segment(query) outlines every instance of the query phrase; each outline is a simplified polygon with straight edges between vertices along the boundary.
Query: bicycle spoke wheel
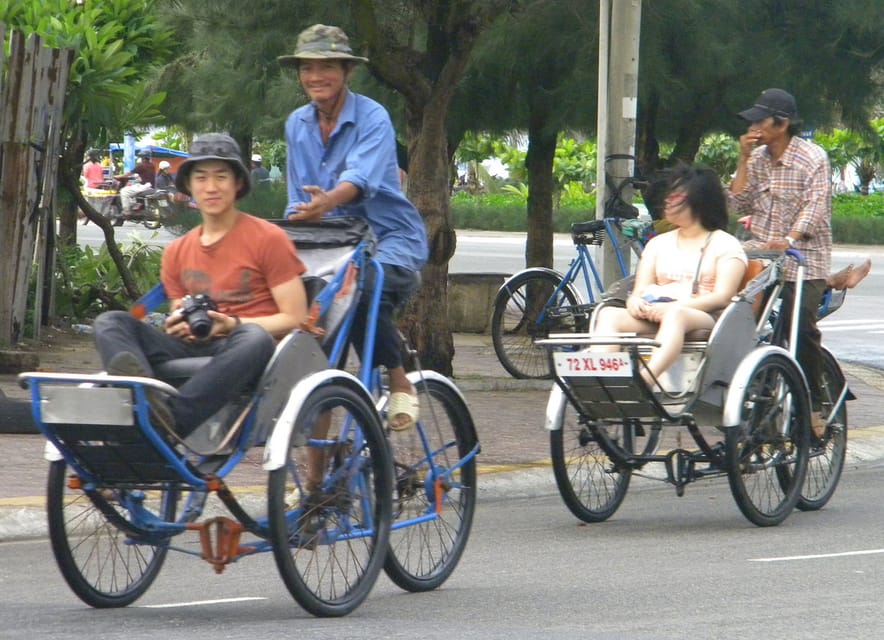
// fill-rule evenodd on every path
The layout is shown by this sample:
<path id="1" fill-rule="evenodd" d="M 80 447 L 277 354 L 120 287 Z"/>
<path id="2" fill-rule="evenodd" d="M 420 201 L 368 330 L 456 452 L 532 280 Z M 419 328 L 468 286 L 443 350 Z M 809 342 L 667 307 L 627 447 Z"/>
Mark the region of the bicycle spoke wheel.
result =
<path id="1" fill-rule="evenodd" d="M 726 452 L 729 481 L 734 498 L 745 517 L 758 526 L 772 526 L 781 523 L 796 506 L 806 474 L 809 449 L 809 424 L 810 414 L 807 393 L 797 365 L 781 354 L 768 354 L 759 361 L 751 375 L 743 396 L 741 421 L 738 426 L 728 427 L 726 437 Z"/>
<path id="2" fill-rule="evenodd" d="M 532 270 L 520 274 L 514 278 L 499 292 L 494 304 L 491 325 L 492 339 L 496 355 L 504 368 L 515 378 L 551 378 L 547 349 L 534 344 L 535 340 L 547 337 L 550 333 L 584 331 L 586 326 L 586 319 L 574 310 L 580 302 L 575 292 L 568 285 L 556 292 L 562 276 L 546 271 Z"/>
<path id="3" fill-rule="evenodd" d="M 612 516 L 620 506 L 626 494 L 631 477 L 631 469 L 617 464 L 608 455 L 599 443 L 600 433 L 604 432 L 612 443 L 618 446 L 624 446 L 624 427 L 620 425 L 600 425 L 596 427 L 598 434 L 594 434 L 591 427 L 580 422 L 576 412 L 567 402 L 563 412 L 561 428 L 550 432 L 551 459 L 555 478 L 561 496 L 567 507 L 576 517 L 585 522 L 601 522 Z"/>
<path id="4" fill-rule="evenodd" d="M 459 561 L 469 537 L 476 501 L 476 458 L 463 461 L 477 443 L 472 419 L 463 401 L 451 388 L 436 380 L 426 380 L 416 385 L 420 401 L 420 419 L 416 428 L 403 432 L 392 432 L 389 436 L 393 453 L 396 481 L 393 530 L 391 534 L 390 547 L 384 566 L 387 574 L 395 584 L 408 591 L 419 592 L 437 588 L 451 575 Z"/>
<path id="5" fill-rule="evenodd" d="M 132 523 L 128 510 L 121 505 L 136 497 L 141 506 L 166 522 L 174 520 L 178 490 L 137 492 L 113 489 L 100 489 L 90 497 L 84 490 L 69 488 L 66 462 L 54 461 L 50 466 L 47 497 L 49 534 L 54 555 L 64 578 L 76 595 L 88 605 L 99 608 L 122 607 L 132 603 L 143 594 L 155 579 L 165 559 L 168 549 L 165 543 L 146 543 L 147 532 Z"/>
<path id="6" fill-rule="evenodd" d="M 285 467 L 270 472 L 268 495 L 270 536 L 278 569 L 285 584 L 298 603 L 316 616 L 342 616 L 354 610 L 367 596 L 381 570 L 388 542 L 391 517 L 392 470 L 387 445 L 377 412 L 360 394 L 348 387 L 333 383 L 315 389 L 303 404 L 296 421 Z M 296 446 L 295 440 L 298 433 L 311 433 L 308 446 Z"/>
<path id="7" fill-rule="evenodd" d="M 824 351 L 821 386 L 822 412 L 829 422 L 825 435 L 820 439 L 813 438 L 811 446 L 806 477 L 797 506 L 801 510 L 818 510 L 827 503 L 837 488 L 846 457 L 848 421 L 846 403 L 842 402 L 832 419 L 832 410 L 841 393 L 843 387 L 846 383 L 834 358 L 828 351 Z"/>

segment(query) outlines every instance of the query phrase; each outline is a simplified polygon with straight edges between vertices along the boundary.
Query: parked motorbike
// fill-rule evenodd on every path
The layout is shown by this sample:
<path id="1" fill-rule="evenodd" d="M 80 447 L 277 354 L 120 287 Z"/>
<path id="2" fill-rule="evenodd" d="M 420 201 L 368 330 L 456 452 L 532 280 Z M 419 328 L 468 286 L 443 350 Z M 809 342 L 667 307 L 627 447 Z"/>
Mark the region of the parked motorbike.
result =
<path id="1" fill-rule="evenodd" d="M 119 181 L 112 179 L 102 184 L 101 188 L 115 192 L 113 195 L 106 197 L 99 212 L 105 217 L 113 221 L 113 226 L 122 226 L 126 221 L 139 222 L 149 229 L 158 229 L 169 215 L 172 205 L 172 194 L 167 190 L 149 189 L 136 195 L 134 205 L 129 215 L 123 215 L 121 197 L 119 192 L 123 185 Z"/>

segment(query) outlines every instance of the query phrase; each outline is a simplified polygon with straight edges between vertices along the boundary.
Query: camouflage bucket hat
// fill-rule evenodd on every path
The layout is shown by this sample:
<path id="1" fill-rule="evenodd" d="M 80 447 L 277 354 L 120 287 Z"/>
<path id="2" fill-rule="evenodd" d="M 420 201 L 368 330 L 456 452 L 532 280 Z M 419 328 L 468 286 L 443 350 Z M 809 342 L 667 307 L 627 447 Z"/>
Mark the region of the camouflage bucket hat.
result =
<path id="1" fill-rule="evenodd" d="M 286 67 L 297 67 L 299 60 L 308 59 L 335 59 L 350 60 L 356 62 L 368 62 L 368 58 L 353 55 L 347 35 L 339 27 L 316 24 L 302 31 L 298 37 L 295 52 L 291 55 L 277 57 L 279 64 Z"/>

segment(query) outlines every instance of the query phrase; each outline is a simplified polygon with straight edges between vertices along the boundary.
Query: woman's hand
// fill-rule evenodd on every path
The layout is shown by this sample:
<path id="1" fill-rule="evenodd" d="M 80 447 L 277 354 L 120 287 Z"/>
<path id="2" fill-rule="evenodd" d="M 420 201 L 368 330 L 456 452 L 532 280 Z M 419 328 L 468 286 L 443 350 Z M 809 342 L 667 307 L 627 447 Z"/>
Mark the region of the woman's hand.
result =
<path id="1" fill-rule="evenodd" d="M 630 295 L 626 301 L 626 306 L 627 310 L 634 318 L 641 319 L 649 319 L 647 315 L 649 310 L 652 305 L 641 297 L 637 295 Z"/>
<path id="2" fill-rule="evenodd" d="M 652 304 L 648 304 L 648 308 L 646 312 L 645 319 L 656 323 L 660 323 L 665 315 L 671 310 L 680 305 L 678 302 L 657 302 Z"/>

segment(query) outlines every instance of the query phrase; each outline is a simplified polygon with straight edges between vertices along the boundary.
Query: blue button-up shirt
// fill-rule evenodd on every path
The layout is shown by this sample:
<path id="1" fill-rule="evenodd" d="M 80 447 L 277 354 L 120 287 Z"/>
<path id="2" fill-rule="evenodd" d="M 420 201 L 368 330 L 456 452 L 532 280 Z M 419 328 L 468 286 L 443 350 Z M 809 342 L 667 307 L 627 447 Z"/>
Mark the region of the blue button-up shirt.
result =
<path id="1" fill-rule="evenodd" d="M 293 111 L 286 121 L 288 206 L 285 214 L 293 212 L 296 204 L 310 201 L 311 197 L 302 190 L 303 186 L 315 185 L 327 191 L 344 181 L 352 183 L 361 190 L 361 198 L 338 208 L 325 215 L 364 216 L 378 239 L 376 258 L 382 263 L 401 266 L 416 272 L 425 264 L 428 252 L 425 227 L 418 211 L 401 191 L 396 152 L 394 130 L 387 111 L 372 99 L 347 91 L 345 103 L 327 145 L 323 144 L 315 107 L 312 103 Z"/>

